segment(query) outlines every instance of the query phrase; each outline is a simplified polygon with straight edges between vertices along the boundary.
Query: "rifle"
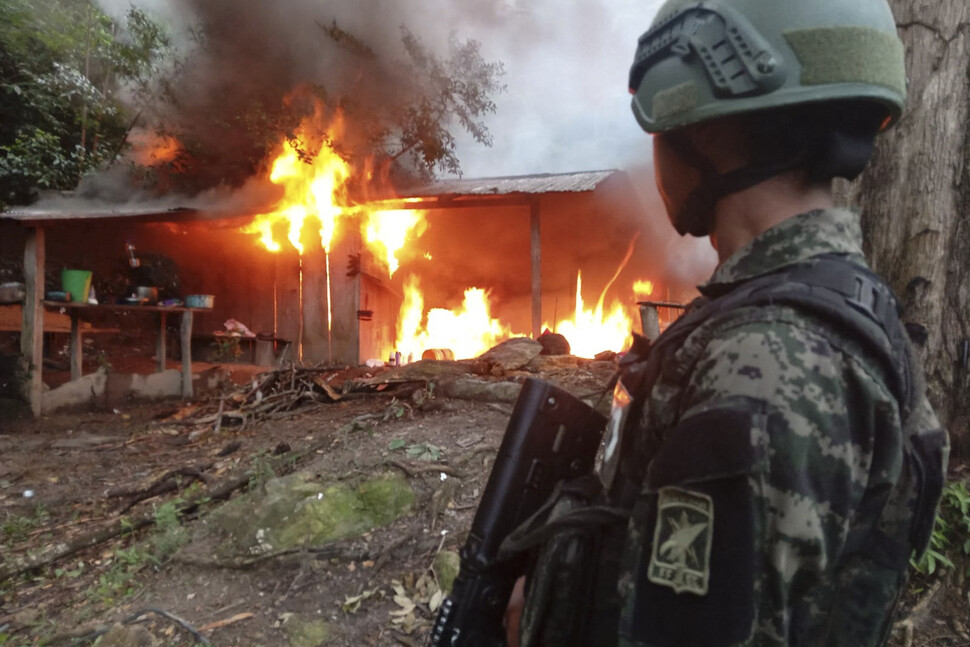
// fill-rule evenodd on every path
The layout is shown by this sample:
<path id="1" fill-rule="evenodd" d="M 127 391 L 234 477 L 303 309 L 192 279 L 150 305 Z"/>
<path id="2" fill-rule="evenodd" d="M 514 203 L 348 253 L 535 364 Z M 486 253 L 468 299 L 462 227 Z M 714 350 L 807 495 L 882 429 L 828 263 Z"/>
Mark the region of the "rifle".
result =
<path id="1" fill-rule="evenodd" d="M 501 647 L 506 644 L 503 617 L 514 582 L 526 569 L 526 555 L 511 559 L 497 559 L 502 540 L 546 502 L 558 482 L 591 473 L 606 419 L 587 405 L 560 388 L 533 378 L 527 378 L 515 405 L 466 542 L 460 552 L 460 569 L 451 594 L 442 604 L 431 632 L 429 646 Z"/>

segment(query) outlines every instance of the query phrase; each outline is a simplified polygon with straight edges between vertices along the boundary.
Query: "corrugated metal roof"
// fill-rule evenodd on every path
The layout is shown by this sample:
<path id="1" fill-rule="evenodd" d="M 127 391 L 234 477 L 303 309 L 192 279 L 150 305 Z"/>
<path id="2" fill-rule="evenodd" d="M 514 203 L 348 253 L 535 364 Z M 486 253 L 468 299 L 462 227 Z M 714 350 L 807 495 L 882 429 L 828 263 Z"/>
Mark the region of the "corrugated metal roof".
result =
<path id="1" fill-rule="evenodd" d="M 386 199 L 465 197 L 480 197 L 592 191 L 613 175 L 623 173 L 615 169 L 608 170 L 484 178 L 439 180 L 429 185 L 403 191 Z M 17 207 L 0 213 L 0 220 L 6 219 L 32 225 L 40 225 L 73 221 L 119 220 L 161 221 L 189 219 L 200 216 L 203 212 L 195 208 L 154 202 L 119 204 L 107 204 L 101 201 L 90 202 L 77 198 L 44 201 L 35 206 Z M 209 209 L 209 215 L 219 217 Z"/>
<path id="2" fill-rule="evenodd" d="M 73 201 L 72 203 L 55 206 L 30 206 L 11 209 L 0 213 L 0 219 L 5 219 L 28 223 L 44 224 L 57 222 L 123 219 L 140 220 L 177 220 L 191 217 L 198 214 L 198 210 L 184 207 L 164 207 L 148 204 L 135 204 L 114 206 L 101 204 L 86 204 L 81 201 Z"/>
<path id="3" fill-rule="evenodd" d="M 536 194 L 562 192 L 580 192 L 593 191 L 610 176 L 622 171 L 615 170 L 606 170 L 551 174 L 545 174 L 469 179 L 454 179 L 440 180 L 428 186 L 403 191 L 399 198 L 413 198 L 443 196 L 477 196 L 523 194 Z"/>

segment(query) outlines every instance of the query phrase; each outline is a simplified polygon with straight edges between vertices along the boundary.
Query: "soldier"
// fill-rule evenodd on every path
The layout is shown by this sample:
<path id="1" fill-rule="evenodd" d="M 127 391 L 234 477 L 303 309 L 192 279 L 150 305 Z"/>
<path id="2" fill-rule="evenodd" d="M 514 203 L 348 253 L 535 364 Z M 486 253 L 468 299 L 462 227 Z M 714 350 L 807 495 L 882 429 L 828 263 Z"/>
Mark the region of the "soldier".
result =
<path id="1" fill-rule="evenodd" d="M 571 631 L 573 645 L 878 645 L 886 641 L 911 554 L 926 549 L 945 472 L 948 441 L 926 399 L 904 337 L 891 290 L 865 266 L 858 215 L 834 206 L 832 179 L 856 177 L 868 163 L 876 135 L 899 120 L 905 101 L 903 50 L 886 0 L 707 0 L 668 0 L 640 41 L 630 76 L 634 115 L 653 139 L 656 181 L 673 226 L 683 235 L 710 236 L 720 262 L 695 307 L 655 343 L 639 379 L 619 381 L 630 415 L 616 415 L 619 450 L 605 462 L 611 504 L 632 508 L 618 572 L 607 567 L 610 555 L 602 555 L 597 569 L 615 580 L 621 608 L 612 616 L 599 592 L 587 607 L 599 610 Z M 523 629 L 522 644 L 549 644 L 539 619 Z M 508 617 L 510 645 L 519 642 L 515 603 Z M 534 596 L 530 581 L 524 617 Z"/>

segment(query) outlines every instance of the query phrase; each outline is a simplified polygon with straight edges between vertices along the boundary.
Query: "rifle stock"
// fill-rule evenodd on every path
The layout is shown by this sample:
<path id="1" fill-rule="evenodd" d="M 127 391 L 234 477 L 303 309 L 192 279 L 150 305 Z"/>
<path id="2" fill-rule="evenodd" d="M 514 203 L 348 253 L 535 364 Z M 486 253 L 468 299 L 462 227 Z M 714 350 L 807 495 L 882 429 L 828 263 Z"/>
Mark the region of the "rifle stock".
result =
<path id="1" fill-rule="evenodd" d="M 512 413 L 468 537 L 460 553 L 460 569 L 451 594 L 440 608 L 430 636 L 429 646 L 501 647 L 505 645 L 503 618 L 507 602 L 516 578 L 525 573 L 525 556 L 509 560 L 498 560 L 499 546 L 511 532 L 545 503 L 558 482 L 592 472 L 606 418 L 559 387 L 530 377 L 525 381 Z"/>

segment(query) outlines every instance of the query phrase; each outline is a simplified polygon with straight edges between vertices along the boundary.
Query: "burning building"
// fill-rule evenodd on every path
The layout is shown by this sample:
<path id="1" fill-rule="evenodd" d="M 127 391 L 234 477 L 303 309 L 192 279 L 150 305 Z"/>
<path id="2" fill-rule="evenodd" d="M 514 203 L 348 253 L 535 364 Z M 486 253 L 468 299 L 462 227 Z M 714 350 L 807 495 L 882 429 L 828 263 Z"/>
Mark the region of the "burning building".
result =
<path id="1" fill-rule="evenodd" d="M 641 236 L 643 207 L 626 173 L 612 170 L 496 178 L 447 180 L 399 192 L 373 167 L 354 168 L 333 148 L 341 135 L 339 121 L 329 127 L 309 129 L 283 142 L 261 182 L 260 201 L 245 200 L 237 194 L 175 210 L 136 204 L 107 207 L 81 201 L 54 203 L 0 214 L 0 218 L 19 223 L 19 235 L 4 236 L 6 246 L 19 239 L 25 246 L 25 271 L 35 276 L 27 291 L 44 298 L 44 229 L 51 229 L 49 257 L 60 266 L 92 270 L 101 303 L 110 311 L 132 283 L 105 280 L 120 275 L 130 246 L 157 263 L 152 279 L 163 299 L 192 294 L 215 295 L 213 308 L 184 312 L 181 330 L 183 395 L 191 395 L 191 347 L 194 339 L 209 340 L 230 318 L 277 345 L 281 361 L 334 365 L 410 361 L 425 357 L 473 358 L 505 339 L 550 331 L 564 335 L 575 355 L 591 357 L 602 351 L 620 352 L 628 346 L 632 329 L 639 328 L 637 301 L 650 297 L 668 301 L 667 287 L 656 284 L 663 264 L 648 236 Z M 156 348 L 159 370 L 165 369 L 165 312 L 153 310 L 162 321 Z M 130 319 L 140 313 L 126 306 L 120 314 Z M 33 310 L 35 325 L 42 307 L 34 302 Z M 74 309 L 75 319 L 91 312 Z"/>

